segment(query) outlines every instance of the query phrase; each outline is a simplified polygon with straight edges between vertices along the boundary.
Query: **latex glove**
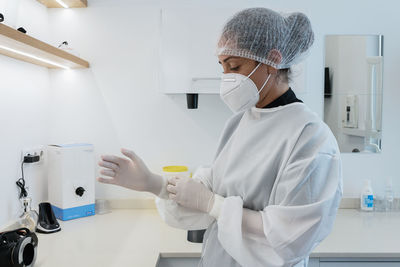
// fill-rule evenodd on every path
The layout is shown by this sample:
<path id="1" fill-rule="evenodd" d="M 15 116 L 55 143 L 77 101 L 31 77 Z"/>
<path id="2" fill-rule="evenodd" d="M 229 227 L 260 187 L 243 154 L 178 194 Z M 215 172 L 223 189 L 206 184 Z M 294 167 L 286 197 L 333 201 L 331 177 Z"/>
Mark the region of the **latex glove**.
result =
<path id="1" fill-rule="evenodd" d="M 225 198 L 212 192 L 203 184 L 191 178 L 181 177 L 173 177 L 168 179 L 168 184 L 166 189 L 169 194 L 169 198 L 175 201 L 179 204 L 185 207 L 198 210 L 207 213 L 218 220 L 222 207 L 225 201 Z M 244 208 L 243 207 L 242 226 L 244 231 L 260 236 L 264 236 L 264 231 L 262 217 L 260 212 Z"/>
<path id="2" fill-rule="evenodd" d="M 206 213 L 210 212 L 214 202 L 214 194 L 203 184 L 191 178 L 183 177 L 169 177 L 168 180 L 167 190 L 169 193 L 169 198 L 175 201 L 179 204 L 185 207 L 201 211 Z"/>
<path id="3" fill-rule="evenodd" d="M 98 165 L 104 168 L 99 172 L 103 175 L 111 178 L 98 177 L 98 181 L 102 183 L 118 185 L 120 186 L 138 191 L 145 191 L 150 192 L 158 196 L 162 190 L 164 183 L 163 177 L 150 172 L 144 162 L 132 151 L 125 149 L 121 149 L 122 154 L 128 158 L 111 155 L 105 155 L 101 156 L 102 161 L 99 161 Z"/>

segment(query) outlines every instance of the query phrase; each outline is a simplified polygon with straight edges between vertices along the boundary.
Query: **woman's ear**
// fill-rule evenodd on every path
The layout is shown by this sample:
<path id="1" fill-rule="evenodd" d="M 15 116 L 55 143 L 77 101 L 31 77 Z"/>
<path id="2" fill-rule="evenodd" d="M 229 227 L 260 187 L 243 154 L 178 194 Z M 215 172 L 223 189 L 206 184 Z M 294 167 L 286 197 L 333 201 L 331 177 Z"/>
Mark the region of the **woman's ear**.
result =
<path id="1" fill-rule="evenodd" d="M 279 64 L 281 63 L 282 59 L 282 55 L 278 50 L 274 49 L 272 49 L 268 54 L 267 59 L 278 65 Z"/>

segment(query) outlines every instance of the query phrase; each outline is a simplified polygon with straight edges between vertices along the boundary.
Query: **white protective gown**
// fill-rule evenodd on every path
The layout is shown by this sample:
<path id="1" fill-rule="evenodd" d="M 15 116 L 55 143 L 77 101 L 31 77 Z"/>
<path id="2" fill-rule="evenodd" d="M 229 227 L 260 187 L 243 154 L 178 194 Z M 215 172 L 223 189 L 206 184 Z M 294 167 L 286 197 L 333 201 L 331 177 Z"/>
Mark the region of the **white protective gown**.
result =
<path id="1" fill-rule="evenodd" d="M 225 198 L 217 221 L 210 215 L 183 207 L 170 200 L 157 198 L 156 202 L 161 217 L 171 226 L 189 230 L 208 229 L 204 235 L 202 257 L 199 266 L 307 266 L 309 254 L 331 231 L 342 194 L 342 179 L 340 153 L 335 139 L 328 126 L 302 103 L 294 103 L 268 109 L 254 108 L 234 115 L 226 123 L 214 161 L 210 168 L 200 168 L 193 177 L 206 185 L 209 189 Z M 244 231 L 242 224 L 243 208 L 261 212 L 264 234 L 254 234 Z"/>

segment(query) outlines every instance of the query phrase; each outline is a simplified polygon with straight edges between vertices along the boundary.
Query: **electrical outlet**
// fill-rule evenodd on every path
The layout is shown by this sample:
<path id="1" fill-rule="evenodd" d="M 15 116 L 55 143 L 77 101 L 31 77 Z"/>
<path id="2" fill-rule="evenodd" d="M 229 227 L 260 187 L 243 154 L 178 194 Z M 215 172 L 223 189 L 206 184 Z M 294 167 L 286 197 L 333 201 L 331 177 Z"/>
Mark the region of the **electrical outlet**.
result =
<path id="1" fill-rule="evenodd" d="M 22 149 L 21 157 L 21 161 L 23 161 L 24 157 L 28 155 L 39 155 L 40 157 L 39 163 L 40 162 L 42 162 L 44 158 L 44 154 L 45 150 L 44 151 L 44 146 L 40 145 L 36 146 L 35 146 L 27 148 Z"/>

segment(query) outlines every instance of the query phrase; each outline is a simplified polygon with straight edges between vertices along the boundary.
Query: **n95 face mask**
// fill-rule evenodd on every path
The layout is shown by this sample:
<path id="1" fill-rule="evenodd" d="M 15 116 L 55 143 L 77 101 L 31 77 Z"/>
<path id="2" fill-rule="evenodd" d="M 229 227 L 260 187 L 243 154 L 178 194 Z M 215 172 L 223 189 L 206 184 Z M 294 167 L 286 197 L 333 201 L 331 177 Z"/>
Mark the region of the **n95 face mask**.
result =
<path id="1" fill-rule="evenodd" d="M 251 73 L 247 77 L 241 74 L 235 73 L 231 73 L 223 74 L 221 83 L 220 88 L 220 94 L 221 98 L 225 103 L 234 113 L 246 110 L 256 105 L 259 100 L 259 92 L 265 87 L 270 77 L 270 73 L 268 76 L 261 89 L 259 91 L 254 83 L 250 78 L 250 77 L 257 69 L 261 64 L 260 62 Z"/>

